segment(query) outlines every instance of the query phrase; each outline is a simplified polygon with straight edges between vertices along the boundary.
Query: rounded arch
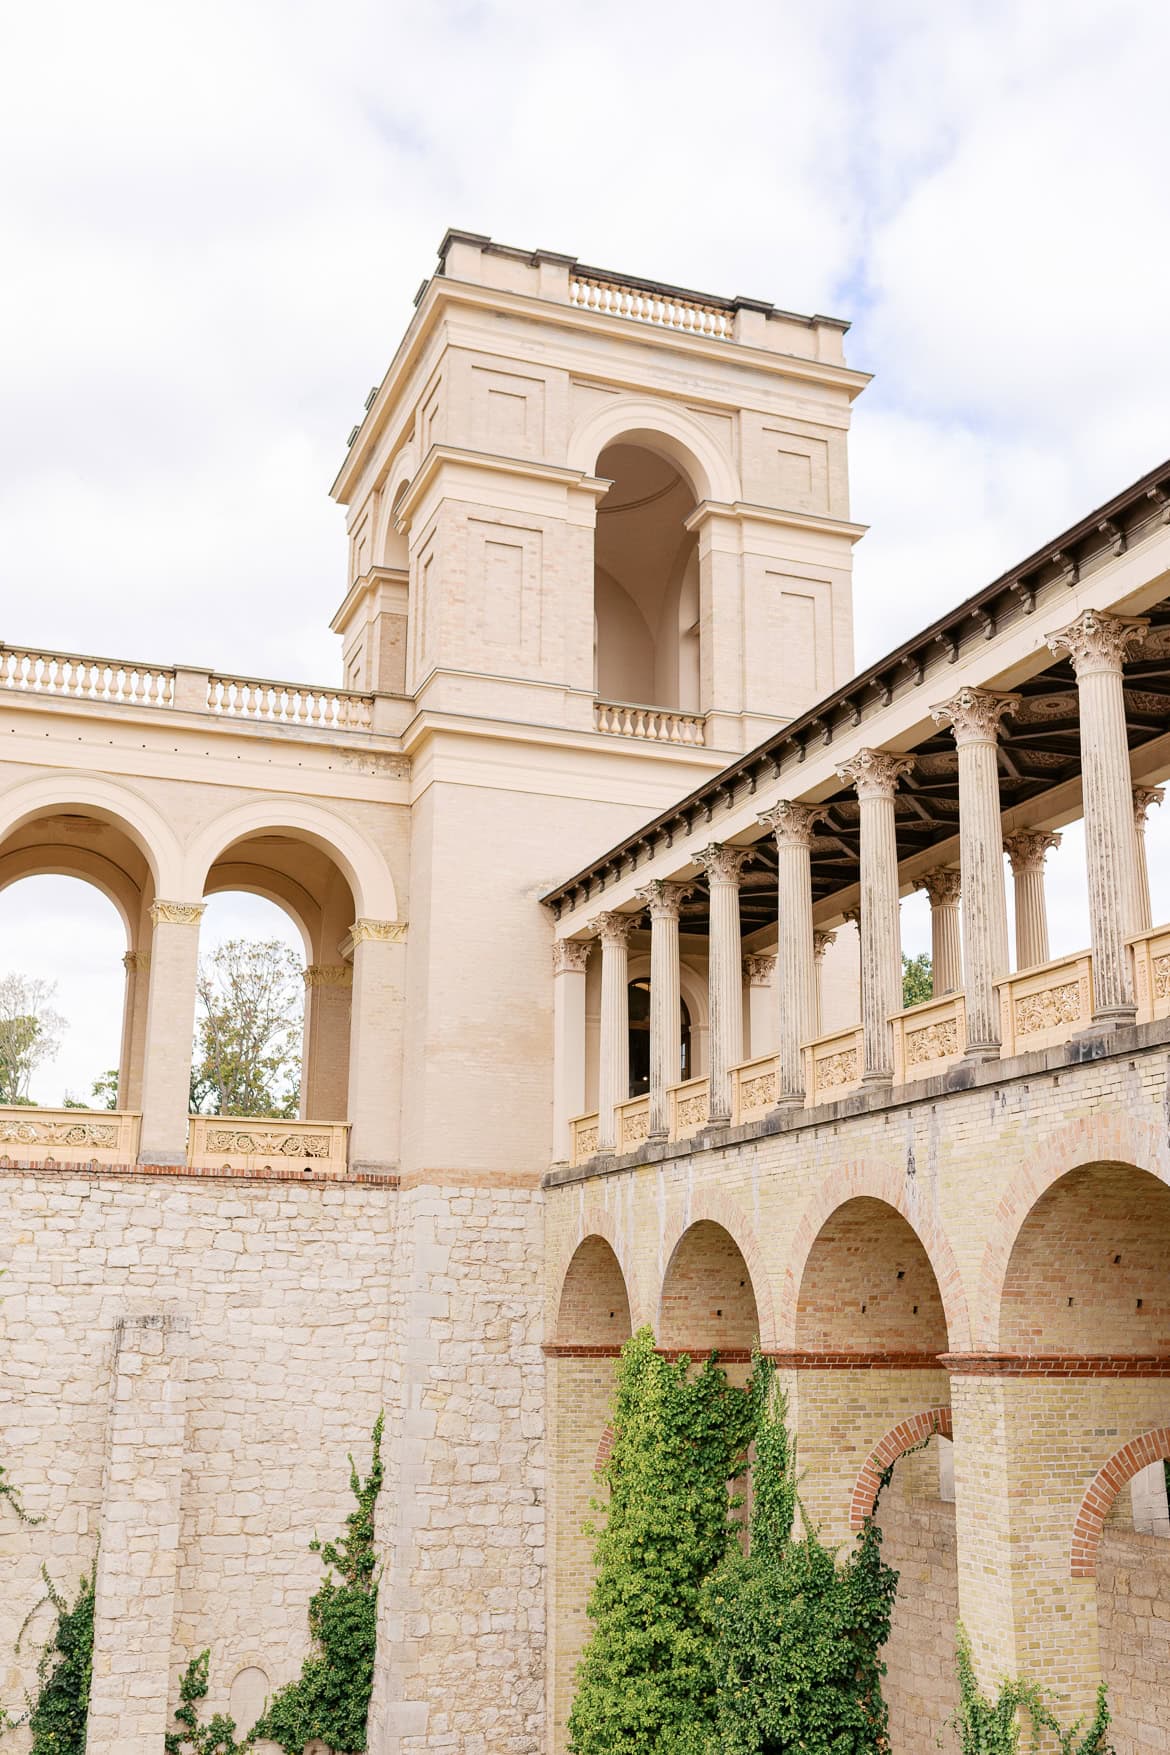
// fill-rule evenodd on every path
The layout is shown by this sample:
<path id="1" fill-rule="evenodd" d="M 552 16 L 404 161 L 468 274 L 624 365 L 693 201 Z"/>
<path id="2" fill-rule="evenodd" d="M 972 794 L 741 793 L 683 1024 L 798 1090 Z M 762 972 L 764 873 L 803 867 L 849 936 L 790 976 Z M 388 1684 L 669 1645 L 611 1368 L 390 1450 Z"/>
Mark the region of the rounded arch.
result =
<path id="1" fill-rule="evenodd" d="M 675 465 L 690 484 L 697 499 L 731 503 L 740 498 L 739 480 L 731 460 L 697 418 L 667 401 L 621 396 L 609 399 L 579 424 L 569 439 L 568 465 L 592 475 L 601 452 L 618 441 L 656 450 Z"/>
<path id="2" fill-rule="evenodd" d="M 873 1511 L 883 1472 L 902 1455 L 936 1435 L 953 1441 L 952 1411 L 949 1405 L 940 1405 L 922 1411 L 905 1419 L 885 1434 L 863 1465 L 854 1488 L 850 1508 L 850 1528 L 860 1531 L 865 1520 Z"/>
<path id="3" fill-rule="evenodd" d="M 239 807 L 206 826 L 189 849 L 186 861 L 187 880 L 194 895 L 201 895 L 211 868 L 233 845 L 255 834 L 288 833 L 299 836 L 331 858 L 344 874 L 350 886 L 358 916 L 393 922 L 399 918 L 395 884 L 382 855 L 346 820 L 325 807 L 300 799 L 283 798 L 253 802 Z"/>
<path id="4" fill-rule="evenodd" d="M 132 947 L 138 928 L 142 896 L 135 882 L 113 861 L 91 849 L 51 845 L 22 847 L 6 853 L 0 848 L 0 893 L 18 883 L 42 876 L 63 877 L 86 883 L 97 890 L 114 906 L 125 928 L 128 948 Z"/>
<path id="5" fill-rule="evenodd" d="M 405 490 L 409 485 L 417 470 L 417 459 L 413 444 L 407 446 L 394 457 L 381 486 L 379 513 L 374 538 L 373 552 L 377 565 L 392 568 L 405 568 L 408 560 L 408 538 L 396 529 L 396 510 Z"/>
<path id="6" fill-rule="evenodd" d="M 1137 1474 L 1155 1462 L 1170 1460 L 1170 1425 L 1150 1430 L 1120 1447 L 1098 1471 L 1087 1488 L 1075 1519 L 1070 1552 L 1070 1572 L 1073 1577 L 1094 1578 L 1096 1573 L 1097 1556 L 1105 1520 L 1118 1492 Z"/>
<path id="7" fill-rule="evenodd" d="M 615 1218 L 609 1212 L 582 1212 L 571 1242 L 562 1256 L 551 1282 L 556 1291 L 556 1316 L 553 1322 L 559 1322 L 560 1303 L 573 1261 L 582 1245 L 591 1238 L 601 1239 L 607 1245 L 616 1261 L 627 1298 L 631 1334 L 649 1320 L 641 1293 L 636 1267 L 629 1254 Z"/>
<path id="8" fill-rule="evenodd" d="M 1116 1110 L 1101 1110 L 1060 1127 L 1034 1154 L 1026 1155 L 998 1202 L 980 1267 L 978 1313 L 983 1344 L 991 1350 L 999 1346 L 1003 1291 L 1015 1245 L 1029 1214 L 1049 1189 L 1071 1171 L 1097 1164 L 1129 1164 L 1170 1185 L 1170 1154 L 1164 1129 Z"/>
<path id="9" fill-rule="evenodd" d="M 292 921 L 300 933 L 307 963 L 315 961 L 320 933 L 320 907 L 303 887 L 285 874 L 246 862 L 225 860 L 214 863 L 204 887 L 204 896 L 233 892 L 242 892 L 260 897 L 281 909 Z"/>
<path id="10" fill-rule="evenodd" d="M 689 1239 L 706 1244 L 707 1265 L 694 1264 L 698 1279 L 709 1282 L 707 1289 L 713 1293 L 719 1284 L 725 1285 L 729 1303 L 715 1307 L 728 1310 L 727 1323 L 742 1328 L 749 1315 L 754 1318 L 754 1331 L 744 1339 L 727 1340 L 727 1346 L 738 1349 L 758 1343 L 765 1351 L 775 1346 L 775 1322 L 769 1278 L 763 1252 L 748 1220 L 736 1203 L 728 1197 L 715 1195 L 692 1201 L 673 1229 L 673 1236 L 662 1254 L 666 1264 L 657 1299 L 658 1339 L 663 1346 L 678 1345 L 667 1333 L 682 1316 L 682 1310 L 669 1307 L 672 1276 L 680 1265 L 680 1254 Z M 724 1246 L 711 1232 L 723 1233 L 746 1270 L 745 1300 L 734 1297 L 742 1291 L 729 1269 L 733 1263 Z M 706 1338 L 692 1333 L 682 1337 L 682 1344 L 696 1344 Z M 712 1230 L 696 1241 L 695 1233 L 703 1225 Z"/>
<path id="11" fill-rule="evenodd" d="M 597 1233 L 592 1233 L 578 1244 L 562 1280 L 556 1318 L 556 1339 L 559 1344 L 595 1347 L 621 1346 L 632 1333 L 631 1308 L 628 1290 L 619 1260 L 611 1244 Z"/>
<path id="12" fill-rule="evenodd" d="M 74 811 L 91 815 L 122 830 L 136 846 L 149 867 L 157 896 L 166 900 L 188 900 L 183 891 L 183 862 L 178 840 L 161 814 L 133 789 L 93 774 L 70 774 L 29 781 L 12 788 L 0 798 L 0 847 L 11 834 L 39 816 Z"/>
<path id="13" fill-rule="evenodd" d="M 951 1350 L 967 1350 L 971 1343 L 971 1327 L 966 1295 L 955 1255 L 943 1230 L 931 1216 L 923 1213 L 903 1169 L 856 1160 L 821 1179 L 794 1232 L 781 1279 L 780 1309 L 783 1314 L 783 1331 L 776 1344 L 787 1349 L 795 1348 L 799 1297 L 808 1261 L 819 1236 L 836 1211 L 855 1199 L 869 1198 L 893 1209 L 909 1226 L 925 1253 L 937 1285 Z"/>

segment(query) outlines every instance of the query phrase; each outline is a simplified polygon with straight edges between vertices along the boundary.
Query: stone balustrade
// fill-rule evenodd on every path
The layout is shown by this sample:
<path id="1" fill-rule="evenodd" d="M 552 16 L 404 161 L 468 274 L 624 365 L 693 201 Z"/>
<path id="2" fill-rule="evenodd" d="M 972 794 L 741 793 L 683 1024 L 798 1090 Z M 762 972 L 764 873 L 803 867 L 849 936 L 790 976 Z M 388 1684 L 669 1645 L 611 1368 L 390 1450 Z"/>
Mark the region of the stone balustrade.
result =
<path id="1" fill-rule="evenodd" d="M 1170 1015 L 1170 925 L 1161 925 L 1136 936 L 1130 940 L 1133 959 L 1135 992 L 1137 1004 L 1137 1021 L 1144 1024 Z"/>
<path id="2" fill-rule="evenodd" d="M 863 1026 L 855 1024 L 804 1044 L 806 1104 L 811 1107 L 835 1101 L 860 1086 L 864 1069 Z"/>
<path id="3" fill-rule="evenodd" d="M 692 715 L 645 706 L 594 702 L 594 727 L 599 732 L 661 742 L 701 747 L 705 741 L 705 718 L 701 715 Z"/>
<path id="4" fill-rule="evenodd" d="M 138 1152 L 141 1115 L 133 1112 L 15 1105 L 0 1107 L 0 1163 L 24 1163 L 134 1165 Z"/>
<path id="5" fill-rule="evenodd" d="M 316 1175 L 345 1175 L 347 1160 L 348 1123 L 200 1115 L 190 1117 L 188 1139 L 188 1162 L 192 1167 L 232 1170 L 276 1169 L 281 1168 L 310 1170 Z"/>
<path id="6" fill-rule="evenodd" d="M 227 717 L 335 730 L 369 730 L 373 722 L 373 697 L 317 687 L 211 674 L 208 679 L 207 708 L 213 713 Z"/>
<path id="7" fill-rule="evenodd" d="M 615 1144 L 618 1153 L 634 1152 L 650 1135 L 650 1099 L 647 1093 L 617 1105 L 615 1112 Z"/>
<path id="8" fill-rule="evenodd" d="M 733 339 L 734 315 L 731 310 L 679 292 L 571 273 L 569 281 L 569 303 L 582 308 L 641 321 L 663 328 L 725 339 Z"/>
<path id="9" fill-rule="evenodd" d="M 937 1075 L 962 1057 L 966 1048 L 965 997 L 960 993 L 952 993 L 919 1004 L 894 1014 L 891 1020 L 893 1035 L 894 1083 L 903 1084 Z"/>
<path id="10" fill-rule="evenodd" d="M 997 983 L 1000 1005 L 1002 1054 L 1005 1058 L 1038 1050 L 1066 1041 L 1078 1031 L 1088 1029 L 1093 1017 L 1094 996 L 1091 952 L 1083 951 L 1010 976 Z"/>
<path id="11" fill-rule="evenodd" d="M 668 1087 L 670 1127 L 670 1138 L 675 1139 L 686 1139 L 694 1136 L 708 1124 L 710 1109 L 710 1087 L 708 1078 L 704 1076 Z"/>
<path id="12" fill-rule="evenodd" d="M 584 1163 L 597 1154 L 599 1147 L 599 1113 L 595 1111 L 572 1118 L 569 1123 L 570 1133 L 570 1161 L 575 1165 Z"/>
<path id="13" fill-rule="evenodd" d="M 74 654 L 0 646 L 0 688 L 35 694 L 137 706 L 164 707 L 173 705 L 175 673 L 173 669 Z"/>
<path id="14" fill-rule="evenodd" d="M 741 1063 L 731 1069 L 732 1085 L 732 1120 L 734 1125 L 760 1120 L 776 1106 L 778 1099 L 778 1055 L 770 1054 Z"/>

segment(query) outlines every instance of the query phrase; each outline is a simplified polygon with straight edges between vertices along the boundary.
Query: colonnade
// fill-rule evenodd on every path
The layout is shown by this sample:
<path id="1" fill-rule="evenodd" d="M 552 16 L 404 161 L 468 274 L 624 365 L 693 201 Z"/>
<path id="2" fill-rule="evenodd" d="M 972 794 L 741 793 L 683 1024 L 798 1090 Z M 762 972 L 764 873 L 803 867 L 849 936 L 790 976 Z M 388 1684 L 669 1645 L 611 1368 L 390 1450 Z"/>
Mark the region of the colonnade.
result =
<path id="1" fill-rule="evenodd" d="M 1001 727 L 1021 702 L 1013 693 L 968 687 L 930 709 L 936 723 L 952 732 L 958 756 L 959 866 L 942 866 L 917 880 L 931 903 L 934 994 L 964 993 L 967 1056 L 998 1058 L 1002 1045 L 998 984 L 1009 974 L 1008 921 L 1003 852 L 1008 853 L 1014 878 L 1017 969 L 1031 968 L 1049 960 L 1043 862 L 1061 837 L 1041 826 L 1003 836 L 998 776 Z M 1048 640 L 1053 653 L 1071 657 L 1078 691 L 1093 987 L 1092 1027 L 1100 1031 L 1134 1019 L 1136 1010 L 1128 939 L 1151 926 L 1143 827 L 1149 807 L 1161 799 L 1161 788 L 1132 786 L 1123 691 L 1123 662 L 1145 637 L 1147 621 L 1088 610 Z M 855 790 L 859 807 L 862 1084 L 888 1087 L 895 1071 L 892 1017 L 903 1006 L 895 800 L 899 783 L 914 769 L 914 753 L 864 747 L 839 765 L 836 773 Z M 781 1108 L 805 1102 L 804 1044 L 820 1032 L 817 968 L 832 935 L 813 931 L 810 852 L 822 810 L 815 804 L 782 798 L 757 818 L 775 837 L 778 867 L 775 989 L 776 1103 Z M 751 847 L 714 844 L 693 858 L 707 876 L 710 894 L 710 1124 L 726 1124 L 731 1117 L 731 1070 L 742 1058 L 742 971 L 748 974 L 750 995 L 765 991 L 740 958 L 739 884 Z M 679 911 L 689 887 L 682 873 L 677 880 L 656 880 L 635 894 L 651 921 L 651 1045 L 650 1138 L 667 1134 L 667 1087 L 677 1080 Z M 641 915 L 609 909 L 591 924 L 602 951 L 598 1151 L 615 1150 L 615 1110 L 628 1094 L 626 979 L 628 937 Z M 569 1156 L 568 1120 L 584 1107 L 585 973 L 591 940 L 557 942 L 555 1159 Z M 753 1026 L 760 1003 L 748 997 Z"/>

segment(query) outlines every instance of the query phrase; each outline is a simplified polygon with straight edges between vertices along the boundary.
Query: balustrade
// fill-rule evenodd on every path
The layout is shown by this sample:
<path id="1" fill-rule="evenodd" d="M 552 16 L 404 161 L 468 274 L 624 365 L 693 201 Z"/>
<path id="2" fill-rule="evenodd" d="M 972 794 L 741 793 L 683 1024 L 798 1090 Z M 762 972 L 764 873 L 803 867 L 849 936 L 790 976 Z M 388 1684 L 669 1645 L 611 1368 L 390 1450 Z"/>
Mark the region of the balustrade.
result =
<path id="1" fill-rule="evenodd" d="M 741 1063 L 732 1069 L 732 1119 L 734 1125 L 760 1120 L 777 1106 L 779 1056 L 774 1053 Z"/>
<path id="2" fill-rule="evenodd" d="M 209 677 L 207 705 L 211 712 L 222 716 L 337 730 L 365 730 L 371 728 L 373 715 L 373 697 L 308 686 L 213 674 Z"/>
<path id="3" fill-rule="evenodd" d="M 659 327 L 724 339 L 733 339 L 734 315 L 731 310 L 684 293 L 593 277 L 577 273 L 569 276 L 569 303 L 582 308 L 641 321 Z"/>
<path id="4" fill-rule="evenodd" d="M 707 1077 L 703 1076 L 669 1087 L 670 1138 L 683 1139 L 692 1137 L 709 1124 L 710 1083 Z"/>
<path id="5" fill-rule="evenodd" d="M 1144 1023 L 1170 1016 L 1170 925 L 1162 925 L 1139 934 L 1130 940 L 1134 967 L 1134 980 L 1137 1004 L 1137 1022 Z"/>
<path id="6" fill-rule="evenodd" d="M 570 1161 L 574 1166 L 585 1162 L 597 1154 L 599 1147 L 599 1112 L 592 1112 L 575 1117 L 570 1120 Z"/>
<path id="7" fill-rule="evenodd" d="M 320 1175 L 344 1175 L 346 1170 L 348 1129 L 347 1123 L 202 1115 L 190 1117 L 187 1159 L 191 1167 L 250 1170 L 299 1168 Z"/>
<path id="8" fill-rule="evenodd" d="M 861 1086 L 864 1069 L 864 1035 L 862 1026 L 858 1024 L 844 1028 L 804 1045 L 806 1105 L 811 1107 L 836 1100 Z"/>
<path id="9" fill-rule="evenodd" d="M 617 1106 L 615 1112 L 615 1130 L 616 1152 L 621 1153 L 633 1152 L 649 1138 L 650 1126 L 650 1099 L 648 1093 L 631 1099 Z"/>
<path id="10" fill-rule="evenodd" d="M 124 1111 L 92 1111 L 69 1108 L 52 1109 L 28 1105 L 0 1106 L 0 1163 L 31 1162 L 65 1165 L 133 1165 L 137 1160 L 141 1114 Z"/>
<path id="11" fill-rule="evenodd" d="M 1092 1021 L 1094 1000 L 1091 952 L 1083 951 L 1008 977 L 997 984 L 1001 1011 L 1002 1053 L 1004 1057 L 1029 1053 L 1067 1040 L 1078 1031 L 1087 1029 Z"/>
<path id="12" fill-rule="evenodd" d="M 951 993 L 900 1011 L 892 1017 L 894 1052 L 894 1082 L 900 1084 L 937 1075 L 962 1057 L 966 1049 L 965 999 L 961 993 Z"/>
<path id="13" fill-rule="evenodd" d="M 27 650 L 0 646 L 0 687 L 49 696 L 153 707 L 173 705 L 174 671 L 170 669 L 82 655 Z"/>
<path id="14" fill-rule="evenodd" d="M 700 715 L 692 715 L 649 707 L 594 702 L 594 725 L 598 732 L 661 742 L 701 747 L 705 741 L 705 718 Z"/>

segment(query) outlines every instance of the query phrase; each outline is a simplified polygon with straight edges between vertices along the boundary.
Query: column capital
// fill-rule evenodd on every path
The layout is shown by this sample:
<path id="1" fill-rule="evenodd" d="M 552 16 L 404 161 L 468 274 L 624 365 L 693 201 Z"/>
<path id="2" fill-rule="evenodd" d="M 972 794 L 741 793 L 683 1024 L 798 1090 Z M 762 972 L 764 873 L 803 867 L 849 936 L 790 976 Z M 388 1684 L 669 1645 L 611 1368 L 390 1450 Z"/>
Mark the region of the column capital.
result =
<path id="1" fill-rule="evenodd" d="M 879 749 L 864 748 L 835 768 L 839 778 L 855 787 L 859 799 L 880 798 L 893 798 L 900 779 L 912 771 L 915 765 L 914 758 Z"/>
<path id="2" fill-rule="evenodd" d="M 808 805 L 780 799 L 774 806 L 757 816 L 758 823 L 773 830 L 778 845 L 810 847 L 813 839 L 813 826 L 824 818 L 825 813 L 824 806 Z"/>
<path id="3" fill-rule="evenodd" d="M 130 950 L 123 955 L 123 966 L 129 973 L 144 973 L 149 971 L 150 965 L 150 952 L 139 950 Z"/>
<path id="4" fill-rule="evenodd" d="M 836 940 L 836 930 L 824 930 L 816 929 L 813 934 L 813 945 L 814 959 L 818 962 L 822 961 L 828 949 Z"/>
<path id="5" fill-rule="evenodd" d="M 744 866 L 756 855 L 753 847 L 738 847 L 728 844 L 712 843 L 696 854 L 695 859 L 707 877 L 709 883 L 721 883 L 738 884 Z"/>
<path id="6" fill-rule="evenodd" d="M 151 904 L 150 913 L 151 921 L 156 926 L 161 923 L 166 924 L 198 927 L 206 906 L 204 902 L 190 903 L 165 900 L 157 900 Z"/>
<path id="7" fill-rule="evenodd" d="M 654 880 L 635 892 L 636 898 L 646 906 L 652 919 L 678 919 L 682 902 L 691 892 L 691 885 L 666 880 Z"/>
<path id="8" fill-rule="evenodd" d="M 559 938 L 554 941 L 552 949 L 554 976 L 569 973 L 584 973 L 595 941 Z"/>
<path id="9" fill-rule="evenodd" d="M 1021 831 L 1004 838 L 1003 846 L 1010 859 L 1013 874 L 1018 875 L 1025 872 L 1042 870 L 1047 852 L 1059 846 L 1062 838 L 1058 832 L 1041 831 Z"/>
<path id="10" fill-rule="evenodd" d="M 933 908 L 958 905 L 961 894 L 961 873 L 958 867 L 939 867 L 925 874 L 916 881 L 914 888 L 926 893 Z"/>
<path id="11" fill-rule="evenodd" d="M 396 943 L 405 941 L 408 923 L 400 921 L 391 922 L 361 916 L 351 925 L 350 934 L 353 944 L 368 942 L 379 942 Z"/>
<path id="12" fill-rule="evenodd" d="M 306 988 L 352 988 L 353 974 L 352 965 L 347 962 L 335 965 L 310 964 L 303 970 L 303 979 Z"/>
<path id="13" fill-rule="evenodd" d="M 589 923 L 590 929 L 602 944 L 622 948 L 626 946 L 631 932 L 637 924 L 637 915 L 615 911 L 604 911 L 597 916 Z"/>
<path id="14" fill-rule="evenodd" d="M 1131 648 L 1145 641 L 1150 622 L 1145 618 L 1127 618 L 1088 608 L 1070 624 L 1046 636 L 1048 646 L 1056 656 L 1069 655 L 1077 678 L 1101 672 L 1120 673 Z"/>
<path id="15" fill-rule="evenodd" d="M 1133 800 L 1135 824 L 1140 828 L 1145 826 L 1149 809 L 1162 804 L 1165 794 L 1165 786 L 1134 786 L 1132 794 Z"/>
<path id="16" fill-rule="evenodd" d="M 763 987 L 771 986 L 775 971 L 777 959 L 775 955 L 753 953 L 743 957 L 743 969 L 750 986 Z"/>
<path id="17" fill-rule="evenodd" d="M 1015 713 L 1022 699 L 1018 694 L 1000 693 L 973 687 L 964 687 L 948 700 L 930 707 L 931 718 L 941 727 L 950 726 L 957 745 L 997 741 L 1003 716 Z"/>

